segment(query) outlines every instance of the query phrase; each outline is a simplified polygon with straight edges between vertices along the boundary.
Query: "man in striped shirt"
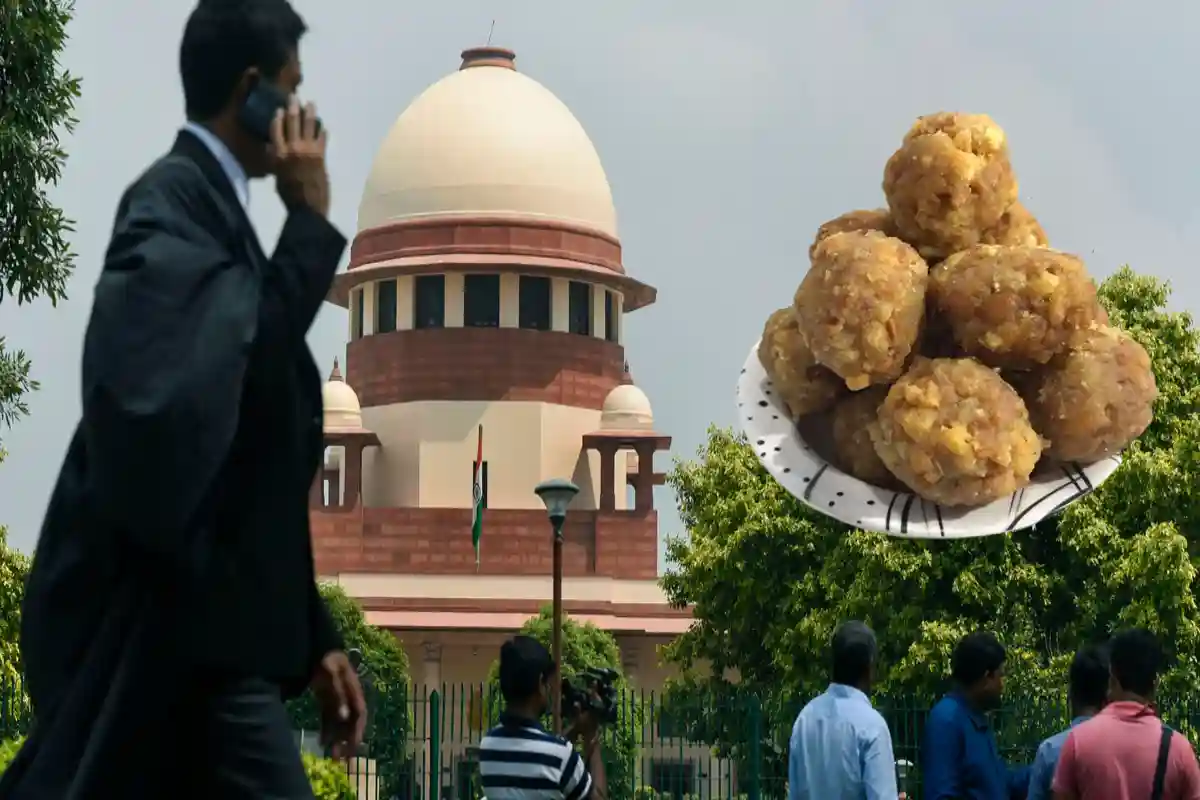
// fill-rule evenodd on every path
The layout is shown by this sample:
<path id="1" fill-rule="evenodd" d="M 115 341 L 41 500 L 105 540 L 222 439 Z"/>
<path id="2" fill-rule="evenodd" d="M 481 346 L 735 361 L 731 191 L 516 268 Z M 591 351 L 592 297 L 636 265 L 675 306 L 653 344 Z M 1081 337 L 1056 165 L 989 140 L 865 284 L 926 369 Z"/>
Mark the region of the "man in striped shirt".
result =
<path id="1" fill-rule="evenodd" d="M 539 723 L 550 707 L 553 682 L 559 679 L 557 666 L 544 646 L 532 637 L 517 635 L 503 644 L 500 654 L 499 681 L 506 706 L 499 723 L 482 738 L 479 751 L 480 772 L 486 800 L 524 800 L 529 797 L 550 800 L 606 800 L 606 780 L 601 754 L 598 723 L 587 710 L 577 714 L 565 738 L 550 733 Z M 583 758 L 572 744 L 577 739 L 582 740 Z"/>

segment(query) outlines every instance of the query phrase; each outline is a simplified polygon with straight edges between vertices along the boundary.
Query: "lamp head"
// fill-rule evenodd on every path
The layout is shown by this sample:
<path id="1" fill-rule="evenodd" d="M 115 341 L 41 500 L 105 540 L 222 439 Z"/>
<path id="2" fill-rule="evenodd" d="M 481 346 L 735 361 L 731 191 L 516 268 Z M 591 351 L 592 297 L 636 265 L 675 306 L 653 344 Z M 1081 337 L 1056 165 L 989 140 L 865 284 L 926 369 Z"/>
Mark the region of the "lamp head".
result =
<path id="1" fill-rule="evenodd" d="M 545 504 L 548 515 L 552 522 L 561 523 L 565 518 L 568 507 L 579 491 L 579 487 L 565 479 L 552 479 L 539 484 L 534 491 Z"/>

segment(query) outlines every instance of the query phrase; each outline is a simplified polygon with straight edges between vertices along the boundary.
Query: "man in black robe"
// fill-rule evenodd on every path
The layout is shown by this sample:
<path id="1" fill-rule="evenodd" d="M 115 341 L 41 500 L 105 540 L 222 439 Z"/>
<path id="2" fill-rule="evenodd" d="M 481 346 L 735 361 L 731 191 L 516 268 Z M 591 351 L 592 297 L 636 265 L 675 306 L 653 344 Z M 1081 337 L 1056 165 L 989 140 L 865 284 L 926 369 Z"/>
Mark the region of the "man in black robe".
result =
<path id="1" fill-rule="evenodd" d="M 41 532 L 23 609 L 22 649 L 35 722 L 26 744 L 0 782 L 0 798 L 72 800 L 123 798 L 312 798 L 282 700 L 311 685 L 321 705 L 326 742 L 346 749 L 359 744 L 365 712 L 360 684 L 315 585 L 307 502 L 323 450 L 321 379 L 304 337 L 323 301 L 347 242 L 330 224 L 324 136 L 311 107 L 302 111 L 293 97 L 301 78 L 297 46 L 306 26 L 285 0 L 201 0 L 184 29 L 180 61 L 188 122 L 171 149 L 130 186 L 120 201 L 84 343 L 81 420 L 69 447 Z M 247 215 L 248 180 L 271 174 L 288 213 L 274 255 L 265 256 Z M 272 121 L 269 141 L 245 120 L 245 99 L 262 80 L 294 99 Z"/>

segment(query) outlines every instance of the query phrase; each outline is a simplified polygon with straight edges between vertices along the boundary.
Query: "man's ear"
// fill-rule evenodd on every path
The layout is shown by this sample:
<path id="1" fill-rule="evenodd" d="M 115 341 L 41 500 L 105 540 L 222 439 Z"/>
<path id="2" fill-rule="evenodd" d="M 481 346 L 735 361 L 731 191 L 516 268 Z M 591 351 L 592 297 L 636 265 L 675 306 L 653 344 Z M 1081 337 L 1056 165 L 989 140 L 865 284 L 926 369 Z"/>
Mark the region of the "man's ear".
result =
<path id="1" fill-rule="evenodd" d="M 235 90 L 234 98 L 239 106 L 245 103 L 247 98 L 251 92 L 258 84 L 262 79 L 261 70 L 257 67 L 253 66 L 248 68 L 243 72 Z"/>

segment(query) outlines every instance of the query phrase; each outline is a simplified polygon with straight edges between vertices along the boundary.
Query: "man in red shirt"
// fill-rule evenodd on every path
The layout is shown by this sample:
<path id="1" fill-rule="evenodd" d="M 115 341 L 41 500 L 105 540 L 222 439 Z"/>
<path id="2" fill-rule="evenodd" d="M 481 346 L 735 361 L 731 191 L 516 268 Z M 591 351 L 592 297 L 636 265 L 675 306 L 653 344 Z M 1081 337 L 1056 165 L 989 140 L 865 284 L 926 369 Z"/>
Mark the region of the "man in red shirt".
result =
<path id="1" fill-rule="evenodd" d="M 1168 728 L 1157 718 L 1152 703 L 1162 656 L 1161 648 L 1155 636 L 1147 630 L 1131 629 L 1119 633 L 1111 640 L 1109 703 L 1099 714 L 1073 728 L 1064 745 L 1052 784 L 1055 800 L 1200 800 L 1200 766 L 1191 745 L 1185 736 Z"/>

